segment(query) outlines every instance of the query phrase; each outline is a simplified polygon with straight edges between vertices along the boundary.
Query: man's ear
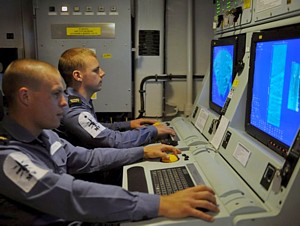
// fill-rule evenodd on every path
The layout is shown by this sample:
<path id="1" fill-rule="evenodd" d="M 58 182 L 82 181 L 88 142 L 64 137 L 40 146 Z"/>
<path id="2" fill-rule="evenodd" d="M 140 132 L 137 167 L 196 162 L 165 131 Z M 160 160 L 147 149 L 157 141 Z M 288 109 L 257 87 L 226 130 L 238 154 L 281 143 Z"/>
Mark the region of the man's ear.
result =
<path id="1" fill-rule="evenodd" d="M 30 105 L 29 104 L 30 98 L 30 90 L 26 87 L 21 87 L 18 92 L 17 94 L 18 96 L 17 98 L 19 99 L 20 103 L 26 106 Z"/>
<path id="2" fill-rule="evenodd" d="M 73 73 L 73 79 L 78 82 L 82 82 L 82 75 L 80 71 L 78 70 L 74 70 Z"/>

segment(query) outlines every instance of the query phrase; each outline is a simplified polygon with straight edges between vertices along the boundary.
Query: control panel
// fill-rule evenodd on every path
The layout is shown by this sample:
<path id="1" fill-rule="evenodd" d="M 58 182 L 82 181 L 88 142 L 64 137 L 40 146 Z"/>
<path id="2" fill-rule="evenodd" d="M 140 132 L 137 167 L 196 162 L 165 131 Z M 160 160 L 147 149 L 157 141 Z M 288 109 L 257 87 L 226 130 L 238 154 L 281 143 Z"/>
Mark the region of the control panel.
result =
<path id="1" fill-rule="evenodd" d="M 70 0 L 63 1 L 55 0 L 36 0 L 34 6 L 36 29 L 38 59 L 57 65 L 60 56 L 65 50 L 75 47 L 81 47 L 93 49 L 96 53 L 101 67 L 105 72 L 105 76 L 103 79 L 102 89 L 93 96 L 93 100 L 95 111 L 103 113 L 107 112 L 128 113 L 132 111 L 132 66 L 131 25 L 131 4 L 130 0 L 118 0 L 114 1 L 106 0 L 100 1 L 88 0 L 90 1 Z"/>
<path id="2" fill-rule="evenodd" d="M 252 15 L 251 4 L 251 0 L 216 0 L 216 4 L 214 22 L 214 27 L 218 33 L 221 32 L 225 31 L 229 29 L 234 29 L 243 25 L 245 25 L 251 22 Z"/>
<path id="3" fill-rule="evenodd" d="M 295 16 L 300 14 L 300 1 L 286 0 L 285 1 L 279 0 L 220 0 L 216 0 L 215 9 L 214 25 L 215 33 L 218 34 L 223 33 L 229 31 L 236 30 L 265 23 L 267 22 L 271 22 L 290 17 Z"/>

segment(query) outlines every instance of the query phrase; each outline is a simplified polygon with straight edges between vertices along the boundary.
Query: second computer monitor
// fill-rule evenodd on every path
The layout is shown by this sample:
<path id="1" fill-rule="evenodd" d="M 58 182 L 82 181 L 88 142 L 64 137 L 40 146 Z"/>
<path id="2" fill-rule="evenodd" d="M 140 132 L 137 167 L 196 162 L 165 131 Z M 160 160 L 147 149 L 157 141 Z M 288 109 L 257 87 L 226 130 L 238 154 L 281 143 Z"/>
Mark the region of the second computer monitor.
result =
<path id="1" fill-rule="evenodd" d="M 251 48 L 251 56 L 250 63 L 246 117 L 246 131 L 251 135 L 269 147 L 280 155 L 285 156 L 300 126 L 300 32 L 300 26 L 292 26 L 290 27 L 278 28 L 275 30 L 269 30 L 258 33 L 254 33 L 252 37 Z"/>
<path id="2" fill-rule="evenodd" d="M 244 55 L 245 37 L 244 35 L 235 35 L 237 36 L 232 36 L 218 39 L 211 42 L 211 50 L 210 73 L 210 80 L 209 103 L 209 107 L 213 110 L 219 114 L 221 114 L 221 111 L 225 103 L 233 81 L 236 75 L 240 68 L 239 67 L 240 63 Z"/>

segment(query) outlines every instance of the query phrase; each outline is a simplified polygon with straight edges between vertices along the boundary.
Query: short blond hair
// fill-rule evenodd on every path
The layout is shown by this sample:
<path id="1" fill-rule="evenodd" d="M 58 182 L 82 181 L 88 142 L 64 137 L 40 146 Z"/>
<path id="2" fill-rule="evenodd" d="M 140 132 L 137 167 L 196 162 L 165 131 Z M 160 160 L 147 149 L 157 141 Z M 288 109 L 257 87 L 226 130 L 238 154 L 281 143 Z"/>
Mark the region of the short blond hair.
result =
<path id="1" fill-rule="evenodd" d="M 72 48 L 67 50 L 61 55 L 61 56 L 58 63 L 58 69 L 65 82 L 67 86 L 71 84 L 72 80 L 72 74 L 74 70 L 84 70 L 86 66 L 86 58 L 90 56 L 97 58 L 96 54 L 93 50 L 86 48 Z"/>

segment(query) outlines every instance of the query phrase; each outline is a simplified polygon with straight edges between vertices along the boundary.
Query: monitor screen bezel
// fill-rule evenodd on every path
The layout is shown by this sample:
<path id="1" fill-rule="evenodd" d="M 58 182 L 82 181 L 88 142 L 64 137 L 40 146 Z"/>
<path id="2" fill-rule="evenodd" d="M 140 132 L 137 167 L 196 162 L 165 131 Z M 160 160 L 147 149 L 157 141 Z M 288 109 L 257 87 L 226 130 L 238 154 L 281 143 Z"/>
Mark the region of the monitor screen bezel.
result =
<path id="1" fill-rule="evenodd" d="M 222 110 L 223 106 L 222 107 L 212 101 L 212 94 L 213 74 L 213 55 L 214 47 L 221 46 L 227 46 L 232 45 L 233 47 L 233 60 L 231 82 L 232 83 L 235 78 L 236 73 L 237 51 L 238 36 L 229 36 L 231 37 L 226 37 L 218 39 L 215 39 L 211 41 L 211 47 L 210 66 L 210 73 L 209 92 L 209 107 L 218 114 L 220 115 Z"/>
<path id="2" fill-rule="evenodd" d="M 250 53 L 250 58 L 248 79 L 247 96 L 246 108 L 245 123 L 245 131 L 250 135 L 281 156 L 286 157 L 288 151 L 290 146 L 273 137 L 267 133 L 261 130 L 255 126 L 251 124 L 251 119 L 252 95 L 252 91 L 254 80 L 255 65 L 256 51 L 256 47 L 258 43 L 272 41 L 276 41 L 300 38 L 300 25 L 293 25 L 295 26 L 281 27 L 277 28 L 263 31 L 252 34 Z"/>

